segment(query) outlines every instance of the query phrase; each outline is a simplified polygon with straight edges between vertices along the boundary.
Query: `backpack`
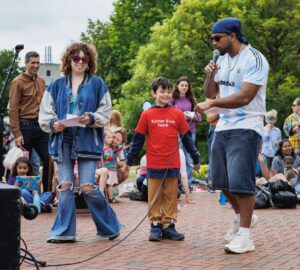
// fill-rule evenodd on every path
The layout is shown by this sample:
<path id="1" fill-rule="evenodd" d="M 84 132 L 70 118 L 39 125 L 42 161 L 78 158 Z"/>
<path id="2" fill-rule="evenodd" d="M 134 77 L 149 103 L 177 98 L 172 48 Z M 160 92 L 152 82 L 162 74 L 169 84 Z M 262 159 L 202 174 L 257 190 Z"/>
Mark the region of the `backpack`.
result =
<path id="1" fill-rule="evenodd" d="M 258 209 L 269 208 L 271 205 L 270 201 L 271 195 L 269 191 L 268 186 L 263 185 L 261 186 L 256 186 L 256 197 L 254 209 Z"/>
<path id="2" fill-rule="evenodd" d="M 272 206 L 272 207 L 281 208 L 295 208 L 297 204 L 297 195 L 294 188 L 285 181 L 281 180 L 277 180 L 277 181 L 269 183 L 269 190 L 271 194 L 271 198 L 270 202 Z"/>

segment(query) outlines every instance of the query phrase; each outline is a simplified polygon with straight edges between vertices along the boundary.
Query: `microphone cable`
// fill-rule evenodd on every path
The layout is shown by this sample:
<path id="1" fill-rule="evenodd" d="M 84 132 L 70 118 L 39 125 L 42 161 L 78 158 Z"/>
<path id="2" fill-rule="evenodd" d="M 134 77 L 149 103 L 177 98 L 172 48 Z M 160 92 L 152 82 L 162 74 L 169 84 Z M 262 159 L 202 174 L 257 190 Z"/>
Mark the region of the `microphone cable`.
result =
<path id="1" fill-rule="evenodd" d="M 21 266 L 23 262 L 27 263 L 31 265 L 34 265 L 36 268 L 38 270 L 40 269 L 39 266 L 45 267 L 46 266 L 46 262 L 44 261 L 40 261 L 35 258 L 33 254 L 29 252 L 27 247 L 26 243 L 22 237 L 20 237 L 20 239 L 22 242 L 24 246 L 24 248 L 20 248 L 20 261 L 19 266 Z M 24 252 L 24 255 L 21 254 L 21 252 Z M 34 263 L 34 264 L 32 263 L 33 261 Z"/>
<path id="2" fill-rule="evenodd" d="M 176 156 L 179 146 L 182 141 L 182 140 L 189 130 L 188 130 L 183 133 L 183 134 L 179 139 L 177 146 L 173 153 L 170 154 L 171 157 L 168 166 L 164 175 L 162 179 L 162 182 L 156 194 L 155 198 L 151 207 L 148 211 L 147 213 L 141 220 L 124 238 L 120 240 L 115 244 L 93 255 L 86 259 L 75 262 L 58 264 L 51 264 L 47 265 L 45 261 L 45 264 L 40 266 L 45 267 L 54 267 L 67 266 L 80 264 L 91 260 L 109 251 L 123 242 L 131 235 L 136 231 L 145 220 L 155 204 L 158 198 L 160 197 L 162 190 L 168 171 Z M 196 112 L 195 114 L 188 123 L 188 125 L 190 125 L 194 119 L 196 115 Z"/>

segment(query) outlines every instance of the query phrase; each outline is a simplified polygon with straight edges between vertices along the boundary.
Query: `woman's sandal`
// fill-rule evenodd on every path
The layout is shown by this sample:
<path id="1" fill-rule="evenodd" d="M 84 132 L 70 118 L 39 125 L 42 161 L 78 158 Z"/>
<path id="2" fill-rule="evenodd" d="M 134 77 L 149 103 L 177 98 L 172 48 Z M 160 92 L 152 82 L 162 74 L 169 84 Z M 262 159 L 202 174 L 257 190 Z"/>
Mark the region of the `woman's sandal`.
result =
<path id="1" fill-rule="evenodd" d="M 108 198 L 108 202 L 111 203 L 119 203 L 119 199 L 118 201 L 114 196 L 112 199 Z"/>

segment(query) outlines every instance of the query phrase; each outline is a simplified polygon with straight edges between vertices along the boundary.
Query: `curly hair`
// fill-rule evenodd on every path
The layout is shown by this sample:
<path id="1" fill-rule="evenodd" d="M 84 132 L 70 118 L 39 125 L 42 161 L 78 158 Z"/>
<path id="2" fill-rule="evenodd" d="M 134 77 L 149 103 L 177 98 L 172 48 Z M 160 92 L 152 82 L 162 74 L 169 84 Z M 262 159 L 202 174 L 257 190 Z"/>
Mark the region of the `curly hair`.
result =
<path id="1" fill-rule="evenodd" d="M 174 86 L 174 90 L 173 95 L 174 103 L 176 99 L 179 99 L 180 95 L 179 89 L 178 86 L 181 83 L 179 82 L 185 81 L 187 82 L 189 87 L 188 86 L 188 91 L 186 93 L 186 97 L 191 101 L 192 105 L 192 111 L 196 105 L 196 99 L 194 94 L 192 90 L 190 80 L 185 76 L 178 78 Z"/>
<path id="2" fill-rule="evenodd" d="M 13 167 L 11 174 L 11 176 L 16 176 L 18 175 L 17 171 L 17 167 L 20 163 L 24 163 L 27 164 L 28 168 L 28 176 L 33 176 L 34 172 L 33 171 L 33 167 L 31 163 L 28 159 L 24 157 L 19 157 L 21 158 L 18 158 Z"/>
<path id="3" fill-rule="evenodd" d="M 62 57 L 61 62 L 62 60 L 61 68 L 61 72 L 65 75 L 67 75 L 71 73 L 71 60 L 72 56 L 79 54 L 81 50 L 89 59 L 88 66 L 88 67 L 86 71 L 89 75 L 91 75 L 95 74 L 96 70 L 97 54 L 95 49 L 94 46 L 83 43 L 73 43 L 69 46 L 68 46 Z"/>

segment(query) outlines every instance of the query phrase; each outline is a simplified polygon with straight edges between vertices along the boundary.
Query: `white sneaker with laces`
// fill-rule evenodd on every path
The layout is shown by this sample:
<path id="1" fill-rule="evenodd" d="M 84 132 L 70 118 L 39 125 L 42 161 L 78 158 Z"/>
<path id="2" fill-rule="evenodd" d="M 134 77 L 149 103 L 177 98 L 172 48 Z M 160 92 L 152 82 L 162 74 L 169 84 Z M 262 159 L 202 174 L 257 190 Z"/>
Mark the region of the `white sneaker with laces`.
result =
<path id="1" fill-rule="evenodd" d="M 232 227 L 228 230 L 224 238 L 226 242 L 230 243 L 238 232 L 240 223 L 236 220 L 234 220 Z M 258 222 L 258 216 L 254 214 L 253 213 L 251 220 L 250 228 L 253 228 L 257 226 Z"/>
<path id="2" fill-rule="evenodd" d="M 233 239 L 229 244 L 225 245 L 224 251 L 228 253 L 237 253 L 239 254 L 244 253 L 250 251 L 254 251 L 255 249 L 255 247 L 252 239 L 251 236 L 249 236 L 239 233 L 237 233 Z"/>

